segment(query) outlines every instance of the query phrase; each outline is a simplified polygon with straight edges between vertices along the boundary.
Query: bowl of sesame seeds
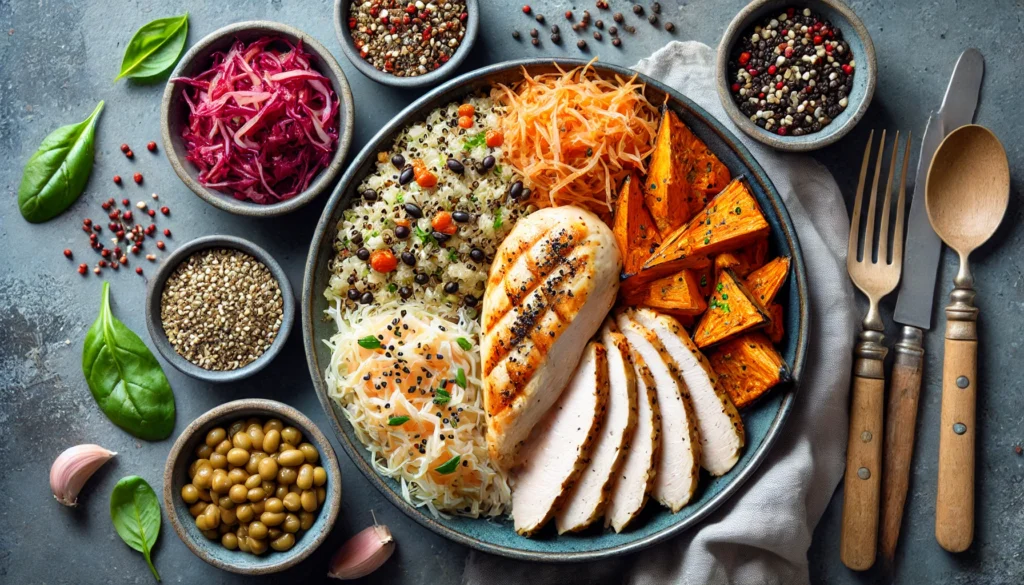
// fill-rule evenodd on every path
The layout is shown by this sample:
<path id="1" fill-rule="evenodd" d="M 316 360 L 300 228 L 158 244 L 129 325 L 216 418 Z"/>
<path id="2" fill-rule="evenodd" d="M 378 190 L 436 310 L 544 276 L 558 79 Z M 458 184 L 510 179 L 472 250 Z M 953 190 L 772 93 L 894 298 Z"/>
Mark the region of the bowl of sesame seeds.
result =
<path id="1" fill-rule="evenodd" d="M 470 53 L 479 28 L 477 0 L 334 0 L 334 23 L 337 37 L 345 55 L 360 72 L 376 82 L 397 87 L 410 88 L 433 86 L 451 76 Z"/>
<path id="2" fill-rule="evenodd" d="M 147 288 L 146 315 L 150 335 L 160 354 L 177 369 L 190 376 L 210 382 L 230 382 L 245 378 L 261 370 L 280 352 L 292 328 L 295 309 L 294 295 L 284 270 L 265 250 L 246 240 L 230 236 L 208 236 L 193 240 L 180 247 L 165 260 Z"/>
<path id="3" fill-rule="evenodd" d="M 740 11 L 727 28 L 719 45 L 717 57 L 718 92 L 725 111 L 740 130 L 763 144 L 784 151 L 810 151 L 832 144 L 848 133 L 864 115 L 872 99 L 876 82 L 876 60 L 872 41 L 863 23 L 846 4 L 839 0 L 819 0 L 800 2 L 789 0 L 755 0 Z"/>

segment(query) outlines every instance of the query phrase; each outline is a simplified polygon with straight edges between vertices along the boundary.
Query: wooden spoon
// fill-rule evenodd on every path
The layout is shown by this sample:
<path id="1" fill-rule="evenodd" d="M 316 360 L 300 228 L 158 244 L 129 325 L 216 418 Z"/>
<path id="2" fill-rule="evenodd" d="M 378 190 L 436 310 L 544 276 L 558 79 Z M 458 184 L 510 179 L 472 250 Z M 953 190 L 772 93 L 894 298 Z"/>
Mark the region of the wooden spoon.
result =
<path id="1" fill-rule="evenodd" d="M 976 419 L 977 324 L 978 310 L 974 305 L 974 281 L 969 269 L 968 258 L 970 253 L 990 238 L 1002 221 L 1008 204 L 1010 180 L 1007 157 L 1001 143 L 991 131 L 979 125 L 966 125 L 950 133 L 940 145 L 931 163 L 926 184 L 926 208 L 931 225 L 944 242 L 959 254 L 960 266 L 946 311 L 947 323 L 945 338 L 935 535 L 939 545 L 951 552 L 962 552 L 971 545 L 974 529 L 974 491 Z"/>

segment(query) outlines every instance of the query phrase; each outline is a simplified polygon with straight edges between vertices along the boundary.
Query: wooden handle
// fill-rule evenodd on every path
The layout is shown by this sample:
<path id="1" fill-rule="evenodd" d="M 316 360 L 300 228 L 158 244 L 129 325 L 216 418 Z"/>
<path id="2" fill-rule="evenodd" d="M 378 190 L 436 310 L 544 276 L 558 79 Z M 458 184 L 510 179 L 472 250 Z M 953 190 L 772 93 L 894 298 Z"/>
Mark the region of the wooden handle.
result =
<path id="1" fill-rule="evenodd" d="M 975 463 L 977 340 L 946 339 L 943 373 L 938 485 L 936 505 L 936 539 L 943 548 L 951 552 L 961 552 L 967 550 L 973 540 L 974 522 L 974 483 Z"/>
<path id="2" fill-rule="evenodd" d="M 923 334 L 919 328 L 904 327 L 901 341 L 894 346 L 896 353 L 885 418 L 884 459 L 882 482 L 882 500 L 880 517 L 879 550 L 884 560 L 891 564 L 894 560 L 908 488 L 915 438 L 924 351 L 922 345 Z"/>
<path id="3" fill-rule="evenodd" d="M 884 386 L 884 378 L 868 378 L 855 375 L 853 382 L 848 441 L 840 551 L 842 562 L 851 569 L 860 571 L 868 569 L 874 564 L 878 531 Z"/>

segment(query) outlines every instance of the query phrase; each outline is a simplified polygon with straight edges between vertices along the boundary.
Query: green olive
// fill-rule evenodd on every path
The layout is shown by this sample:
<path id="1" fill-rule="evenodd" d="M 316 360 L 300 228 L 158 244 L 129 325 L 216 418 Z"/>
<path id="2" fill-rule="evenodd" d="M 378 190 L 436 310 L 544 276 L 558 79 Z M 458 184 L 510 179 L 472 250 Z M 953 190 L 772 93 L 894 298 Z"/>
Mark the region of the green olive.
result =
<path id="1" fill-rule="evenodd" d="M 281 467 L 278 472 L 277 477 L 277 482 L 282 485 L 289 485 L 294 484 L 297 478 L 297 472 L 295 468 L 289 467 Z"/>
<path id="2" fill-rule="evenodd" d="M 210 455 L 209 460 L 211 466 L 215 469 L 228 469 L 228 462 L 225 455 L 224 455 L 215 452 Z"/>
<path id="3" fill-rule="evenodd" d="M 289 490 L 288 486 L 282 485 L 278 485 L 275 491 L 274 496 L 278 498 L 283 500 L 288 494 Z"/>
<path id="4" fill-rule="evenodd" d="M 276 551 L 286 551 L 291 549 L 295 543 L 294 535 L 289 533 L 285 533 L 271 542 L 271 547 Z"/>
<path id="5" fill-rule="evenodd" d="M 255 517 L 251 505 L 247 504 L 241 504 L 234 511 L 239 522 L 243 524 L 248 524 Z"/>
<path id="6" fill-rule="evenodd" d="M 235 448 L 240 448 L 248 451 L 252 449 L 253 444 L 248 434 L 244 432 L 237 432 L 232 437 L 232 443 Z"/>
<path id="7" fill-rule="evenodd" d="M 308 463 L 302 465 L 297 473 L 296 484 L 299 488 L 304 490 L 313 488 L 313 466 Z"/>
<path id="8" fill-rule="evenodd" d="M 250 537 L 259 539 L 266 538 L 268 532 L 268 528 L 261 520 L 254 520 L 248 526 L 248 536 Z"/>
<path id="9" fill-rule="evenodd" d="M 319 487 L 324 486 L 327 480 L 327 473 L 323 467 L 318 466 L 313 469 L 313 482 L 315 486 Z"/>
<path id="10" fill-rule="evenodd" d="M 261 522 L 269 527 L 276 527 L 283 523 L 286 515 L 284 512 L 273 512 L 265 511 L 260 517 Z"/>
<path id="11" fill-rule="evenodd" d="M 213 468 L 207 464 L 199 468 L 193 477 L 192 482 L 197 488 L 204 489 L 208 489 L 211 487 L 213 474 Z"/>
<path id="12" fill-rule="evenodd" d="M 250 456 L 248 461 L 245 465 L 245 469 L 248 474 L 253 475 L 258 473 L 258 465 L 263 459 L 267 457 L 266 453 L 258 452 L 253 452 Z"/>
<path id="13" fill-rule="evenodd" d="M 225 439 L 218 444 L 214 449 L 215 452 L 225 455 L 229 452 L 232 447 L 232 444 L 230 440 Z"/>
<path id="14" fill-rule="evenodd" d="M 244 469 L 240 468 L 236 468 L 228 471 L 228 477 L 232 484 L 233 485 L 239 484 L 243 484 L 249 476 Z"/>
<path id="15" fill-rule="evenodd" d="M 193 504 L 189 507 L 189 513 L 195 518 L 199 517 L 205 510 L 206 506 L 208 505 L 207 502 L 200 501 Z"/>
<path id="16" fill-rule="evenodd" d="M 252 425 L 247 428 L 247 433 L 251 440 L 253 446 L 262 446 L 265 436 L 261 425 Z"/>
<path id="17" fill-rule="evenodd" d="M 268 498 L 265 502 L 265 511 L 271 513 L 278 513 L 283 511 L 284 509 L 283 501 L 277 498 Z"/>
<path id="18" fill-rule="evenodd" d="M 290 449 L 292 450 L 285 451 L 280 454 L 277 461 L 282 465 L 288 467 L 296 467 L 306 462 L 305 456 L 301 450 L 295 449 Z"/>
<path id="19" fill-rule="evenodd" d="M 266 421 L 263 426 L 264 433 L 270 432 L 268 431 L 273 430 L 281 431 L 284 427 L 283 423 L 280 419 L 276 418 L 271 418 Z"/>
<path id="20" fill-rule="evenodd" d="M 252 503 L 251 506 L 254 515 L 259 516 L 264 512 L 265 508 L 265 500 L 260 500 L 260 501 Z"/>
<path id="21" fill-rule="evenodd" d="M 257 487 L 261 487 L 262 483 L 262 478 L 258 475 L 253 475 L 248 477 L 244 483 L 244 487 L 248 489 L 252 489 Z"/>
<path id="22" fill-rule="evenodd" d="M 298 448 L 304 455 L 307 463 L 314 464 L 318 462 L 319 458 L 319 454 L 316 448 L 310 443 L 306 442 L 299 445 Z"/>
<path id="23" fill-rule="evenodd" d="M 316 490 L 317 506 L 322 506 L 326 499 L 326 489 L 322 487 L 318 487 Z"/>
<path id="24" fill-rule="evenodd" d="M 210 455 L 214 452 L 212 447 L 204 443 L 197 447 L 195 451 L 195 456 L 200 459 L 208 459 Z"/>
<path id="25" fill-rule="evenodd" d="M 241 420 L 236 421 L 228 428 L 227 435 L 232 437 L 239 432 L 244 431 L 245 427 L 245 421 Z"/>
<path id="26" fill-rule="evenodd" d="M 299 493 L 290 492 L 281 499 L 286 510 L 293 512 L 298 512 L 301 508 L 301 503 Z"/>
<path id="27" fill-rule="evenodd" d="M 211 490 L 215 493 L 222 494 L 227 492 L 231 488 L 231 483 L 225 470 L 221 469 L 214 469 L 211 481 Z"/>
<path id="28" fill-rule="evenodd" d="M 292 445 L 297 445 L 301 443 L 302 439 L 302 433 L 294 427 L 289 426 L 284 428 L 280 431 L 283 441 Z"/>
<path id="29" fill-rule="evenodd" d="M 232 509 L 226 509 L 221 506 L 220 514 L 222 526 L 232 526 L 238 522 L 237 518 L 237 514 L 236 510 Z"/>
<path id="30" fill-rule="evenodd" d="M 289 533 L 296 533 L 301 527 L 301 522 L 298 516 L 292 513 L 287 513 L 281 529 Z"/>
<path id="31" fill-rule="evenodd" d="M 299 513 L 300 525 L 303 530 L 309 530 L 313 525 L 315 521 L 316 517 L 312 512 L 303 511 Z"/>
<path id="32" fill-rule="evenodd" d="M 250 458 L 249 452 L 244 449 L 238 448 L 237 447 L 231 449 L 227 454 L 227 460 L 231 465 L 238 466 L 246 465 Z"/>
<path id="33" fill-rule="evenodd" d="M 199 493 L 197 488 L 193 484 L 189 483 L 184 485 L 181 490 L 181 496 L 184 502 L 190 505 L 196 503 L 199 499 Z"/>
<path id="34" fill-rule="evenodd" d="M 247 539 L 247 543 L 251 553 L 258 555 L 265 553 L 268 547 L 266 540 L 255 539 L 250 536 Z"/>
<path id="35" fill-rule="evenodd" d="M 210 463 L 208 459 L 197 459 L 191 463 L 188 472 L 188 477 L 194 477 L 199 468 L 203 466 L 210 466 Z"/>
<path id="36" fill-rule="evenodd" d="M 263 447 L 263 451 L 267 453 L 272 453 L 277 452 L 281 442 L 281 436 L 279 430 L 271 429 L 265 433 L 262 445 Z"/>
<path id="37" fill-rule="evenodd" d="M 205 440 L 207 446 L 214 447 L 224 440 L 227 435 L 225 429 L 220 427 L 218 427 L 209 431 Z"/>
<path id="38" fill-rule="evenodd" d="M 235 533 L 228 532 L 222 535 L 221 540 L 221 545 L 230 550 L 236 550 L 238 547 L 238 539 Z"/>
<path id="39" fill-rule="evenodd" d="M 260 461 L 258 465 L 258 474 L 265 480 L 273 480 L 277 476 L 279 467 L 278 462 L 271 458 L 267 457 Z"/>
<path id="40" fill-rule="evenodd" d="M 317 499 L 316 492 L 312 490 L 304 490 L 300 496 L 300 502 L 303 509 L 308 512 L 314 512 L 317 508 Z"/>
<path id="41" fill-rule="evenodd" d="M 251 502 L 258 502 L 262 500 L 266 497 L 266 494 L 262 487 L 251 488 L 247 493 L 247 499 Z"/>

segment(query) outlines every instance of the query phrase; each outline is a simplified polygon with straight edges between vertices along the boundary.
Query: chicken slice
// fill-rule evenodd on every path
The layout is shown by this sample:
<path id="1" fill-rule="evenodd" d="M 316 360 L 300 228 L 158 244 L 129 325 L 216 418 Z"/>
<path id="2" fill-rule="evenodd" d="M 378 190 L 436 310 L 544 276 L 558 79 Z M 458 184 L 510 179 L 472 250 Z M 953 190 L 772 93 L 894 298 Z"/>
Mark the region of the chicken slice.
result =
<path id="1" fill-rule="evenodd" d="M 619 533 L 640 514 L 653 487 L 660 450 L 661 417 L 652 374 L 643 359 L 631 347 L 627 347 L 626 355 L 627 365 L 634 370 L 636 392 L 637 422 L 621 465 L 616 473 L 605 516 L 605 527 L 610 526 Z"/>
<path id="2" fill-rule="evenodd" d="M 609 318 L 600 331 L 600 341 L 606 349 L 609 387 L 609 396 L 604 420 L 592 451 L 590 462 L 581 475 L 574 488 L 559 509 L 555 517 L 559 534 L 584 530 L 601 517 L 608 503 L 615 474 L 620 467 L 635 428 L 637 416 L 637 405 L 635 376 L 630 360 L 628 343 Z"/>
<path id="3" fill-rule="evenodd" d="M 693 343 L 681 324 L 673 317 L 643 308 L 632 311 L 632 318 L 655 333 L 673 358 L 670 365 L 688 388 L 696 417 L 701 444 L 701 466 L 714 476 L 721 476 L 731 470 L 738 460 L 745 442 L 745 431 L 739 414 L 727 394 L 718 387 L 717 378 L 707 359 Z"/>
<path id="4" fill-rule="evenodd" d="M 700 465 L 700 440 L 697 425 L 686 387 L 678 378 L 670 367 L 671 357 L 655 333 L 633 320 L 628 312 L 620 312 L 616 319 L 618 326 L 634 349 L 645 361 L 653 377 L 661 414 L 662 434 L 661 450 L 656 470 L 656 475 L 652 493 L 657 500 L 675 513 L 690 502 L 697 488 Z"/>
<path id="5" fill-rule="evenodd" d="M 515 530 L 523 536 L 531 536 L 543 527 L 552 516 L 560 503 L 572 489 L 580 474 L 589 465 L 591 452 L 606 412 L 609 390 L 607 354 L 604 346 L 597 342 L 590 342 L 585 348 L 583 358 L 568 385 L 554 406 L 536 427 L 521 451 L 521 464 L 512 475 L 512 512 Z"/>

